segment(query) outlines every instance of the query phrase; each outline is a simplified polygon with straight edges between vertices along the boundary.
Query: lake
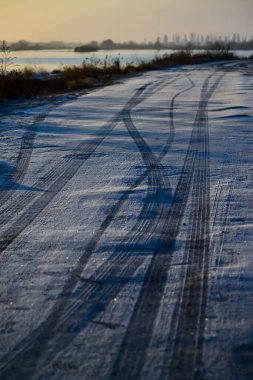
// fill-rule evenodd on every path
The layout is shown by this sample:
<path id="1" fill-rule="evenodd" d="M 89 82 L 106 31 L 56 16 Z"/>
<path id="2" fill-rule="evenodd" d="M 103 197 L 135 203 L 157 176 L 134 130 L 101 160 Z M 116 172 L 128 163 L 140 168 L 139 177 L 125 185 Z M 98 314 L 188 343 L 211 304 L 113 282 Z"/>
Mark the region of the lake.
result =
<path id="1" fill-rule="evenodd" d="M 64 66 L 73 65 L 79 65 L 83 63 L 83 61 L 92 62 L 104 62 L 106 58 L 108 62 L 112 62 L 115 59 L 119 58 L 122 65 L 133 64 L 137 64 L 144 61 L 149 61 L 157 56 L 161 56 L 175 52 L 175 50 L 114 50 L 110 51 L 106 50 L 101 50 L 97 52 L 87 53 L 76 53 L 71 49 L 64 49 L 60 50 L 42 50 L 20 51 L 15 51 L 11 53 L 15 58 L 15 68 L 21 68 L 27 67 L 32 68 L 37 71 L 41 71 L 45 70 L 50 71 L 61 68 Z M 236 54 L 241 57 L 248 57 L 253 54 L 253 51 L 235 51 Z"/>

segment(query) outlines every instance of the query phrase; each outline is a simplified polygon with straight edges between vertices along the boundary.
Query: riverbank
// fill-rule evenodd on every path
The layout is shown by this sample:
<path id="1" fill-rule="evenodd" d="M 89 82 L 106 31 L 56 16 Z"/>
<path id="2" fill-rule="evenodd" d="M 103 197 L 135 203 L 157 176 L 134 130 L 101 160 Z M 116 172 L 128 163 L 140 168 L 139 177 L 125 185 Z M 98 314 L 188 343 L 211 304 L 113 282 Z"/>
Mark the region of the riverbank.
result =
<path id="1" fill-rule="evenodd" d="M 119 58 L 115 58 L 112 62 L 106 59 L 103 61 L 96 61 L 84 62 L 80 65 L 66 66 L 59 70 L 48 73 L 40 74 L 28 68 L 21 70 L 13 70 L 5 74 L 0 76 L 0 100 L 10 99 L 27 98 L 63 93 L 112 84 L 114 80 L 117 76 L 126 75 L 178 65 L 189 65 L 222 60 L 231 60 L 240 59 L 232 53 L 209 52 L 193 54 L 187 51 L 180 51 L 172 54 L 154 58 L 148 62 L 142 62 L 136 65 L 130 64 L 122 66 Z"/>

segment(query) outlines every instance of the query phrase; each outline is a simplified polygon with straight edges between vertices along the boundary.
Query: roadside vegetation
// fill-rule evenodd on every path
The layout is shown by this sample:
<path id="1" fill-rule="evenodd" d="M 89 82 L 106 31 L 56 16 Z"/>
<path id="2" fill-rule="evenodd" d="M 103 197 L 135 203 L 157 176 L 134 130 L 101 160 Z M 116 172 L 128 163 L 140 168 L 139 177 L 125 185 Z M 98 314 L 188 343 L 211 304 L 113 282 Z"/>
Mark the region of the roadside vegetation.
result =
<path id="1" fill-rule="evenodd" d="M 137 65 L 131 65 L 123 66 L 118 58 L 111 61 L 107 56 L 103 62 L 92 59 L 84 61 L 82 65 L 76 66 L 69 66 L 51 73 L 39 73 L 27 68 L 21 70 L 14 68 L 10 50 L 3 41 L 1 52 L 2 54 L 0 64 L 0 100 L 8 99 L 29 98 L 73 91 L 111 84 L 115 78 L 126 75 L 142 72 L 148 70 L 154 70 L 177 65 L 182 65 L 195 64 L 223 60 L 232 60 L 237 58 L 230 51 L 228 47 L 223 44 L 219 43 L 214 44 L 211 49 L 203 53 L 193 54 L 190 47 L 172 54 L 160 57 L 156 57 L 152 60 L 148 62 L 141 62 Z"/>

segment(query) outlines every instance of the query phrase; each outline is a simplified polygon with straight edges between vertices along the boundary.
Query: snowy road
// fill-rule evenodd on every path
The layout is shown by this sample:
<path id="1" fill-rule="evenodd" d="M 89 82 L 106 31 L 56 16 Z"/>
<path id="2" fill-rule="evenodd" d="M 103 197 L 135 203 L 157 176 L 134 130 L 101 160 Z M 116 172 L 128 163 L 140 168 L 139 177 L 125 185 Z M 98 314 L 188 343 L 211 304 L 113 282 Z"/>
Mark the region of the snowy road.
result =
<path id="1" fill-rule="evenodd" d="M 252 291 L 253 287 L 253 204 L 252 200 L 253 170 L 252 156 L 253 120 L 253 62 L 244 62 L 172 68 L 167 70 L 150 72 L 84 95 L 45 103 L 38 101 L 1 111 L 0 132 L 0 223 L 1 227 L 0 250 L 0 379 L 132 379 L 154 380 L 159 379 L 251 379 L 253 375 Z"/>

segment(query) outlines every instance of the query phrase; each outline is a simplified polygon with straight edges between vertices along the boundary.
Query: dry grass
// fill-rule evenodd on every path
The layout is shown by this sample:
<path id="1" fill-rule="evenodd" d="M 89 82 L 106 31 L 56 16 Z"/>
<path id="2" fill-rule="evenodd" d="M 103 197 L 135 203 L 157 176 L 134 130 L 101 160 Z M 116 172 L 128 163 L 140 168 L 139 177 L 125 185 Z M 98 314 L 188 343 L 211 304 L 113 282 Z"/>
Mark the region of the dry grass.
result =
<path id="1" fill-rule="evenodd" d="M 66 66 L 60 71 L 54 72 L 50 74 L 43 75 L 39 75 L 29 68 L 19 71 L 14 70 L 0 76 L 0 100 L 15 98 L 28 98 L 45 95 L 61 93 L 78 90 L 111 83 L 114 77 L 120 75 L 127 75 L 133 73 L 159 69 L 165 67 L 173 66 L 181 64 L 193 64 L 202 63 L 210 61 L 226 60 L 235 59 L 234 55 L 228 52 L 219 52 L 209 51 L 204 53 L 192 55 L 190 51 L 184 50 L 172 54 L 154 58 L 151 62 L 142 62 L 137 65 L 128 65 L 122 68 L 119 58 L 111 61 L 106 57 L 104 62 L 94 61 L 85 62 L 79 66 Z"/>

